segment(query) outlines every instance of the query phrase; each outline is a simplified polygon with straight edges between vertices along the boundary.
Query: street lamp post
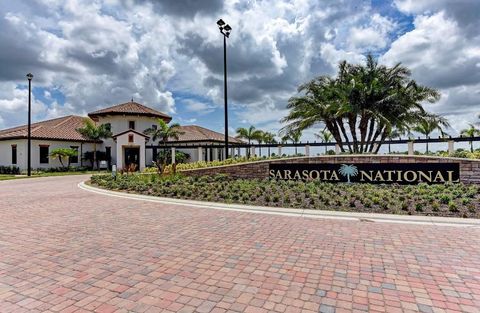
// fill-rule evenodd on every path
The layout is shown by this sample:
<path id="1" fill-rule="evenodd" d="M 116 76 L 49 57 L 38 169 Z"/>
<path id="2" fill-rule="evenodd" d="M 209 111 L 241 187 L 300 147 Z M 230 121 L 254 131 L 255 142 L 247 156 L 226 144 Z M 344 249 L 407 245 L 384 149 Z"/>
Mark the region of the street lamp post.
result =
<path id="1" fill-rule="evenodd" d="M 220 31 L 223 36 L 224 50 L 224 108 L 225 114 L 224 112 L 225 118 L 225 159 L 228 159 L 229 155 L 228 154 L 228 112 L 227 91 L 227 63 L 226 44 L 226 40 L 229 36 L 231 32 L 232 28 L 221 19 L 220 18 L 217 22 Z"/>
<path id="2" fill-rule="evenodd" d="M 27 175 L 31 177 L 31 82 L 33 78 L 33 75 L 29 72 L 26 76 L 28 80 L 28 134 L 27 155 Z"/>

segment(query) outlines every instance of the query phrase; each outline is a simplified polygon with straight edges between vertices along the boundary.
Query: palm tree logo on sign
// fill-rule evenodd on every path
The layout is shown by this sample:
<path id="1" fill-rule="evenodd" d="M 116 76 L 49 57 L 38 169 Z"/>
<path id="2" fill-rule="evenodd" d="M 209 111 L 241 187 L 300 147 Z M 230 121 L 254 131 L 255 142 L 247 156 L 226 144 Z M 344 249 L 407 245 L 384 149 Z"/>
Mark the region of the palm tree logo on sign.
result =
<path id="1" fill-rule="evenodd" d="M 342 164 L 339 170 L 339 172 L 342 176 L 346 176 L 347 178 L 347 182 L 351 184 L 350 177 L 354 177 L 358 175 L 358 169 L 356 166 L 352 165 Z"/>

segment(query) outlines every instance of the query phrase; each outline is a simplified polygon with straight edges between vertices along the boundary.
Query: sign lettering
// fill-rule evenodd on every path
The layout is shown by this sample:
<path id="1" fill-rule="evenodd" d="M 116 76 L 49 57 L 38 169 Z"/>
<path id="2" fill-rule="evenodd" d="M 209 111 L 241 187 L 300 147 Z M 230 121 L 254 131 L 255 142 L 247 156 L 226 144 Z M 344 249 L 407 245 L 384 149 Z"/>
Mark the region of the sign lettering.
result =
<path id="1" fill-rule="evenodd" d="M 335 183 L 339 182 L 352 183 L 395 184 L 417 184 L 421 183 L 434 184 L 457 183 L 460 181 L 459 176 L 459 163 L 359 163 L 335 164 L 331 163 L 309 164 L 276 164 L 274 163 L 269 165 L 269 175 L 270 179 L 285 180 L 321 181 Z"/>

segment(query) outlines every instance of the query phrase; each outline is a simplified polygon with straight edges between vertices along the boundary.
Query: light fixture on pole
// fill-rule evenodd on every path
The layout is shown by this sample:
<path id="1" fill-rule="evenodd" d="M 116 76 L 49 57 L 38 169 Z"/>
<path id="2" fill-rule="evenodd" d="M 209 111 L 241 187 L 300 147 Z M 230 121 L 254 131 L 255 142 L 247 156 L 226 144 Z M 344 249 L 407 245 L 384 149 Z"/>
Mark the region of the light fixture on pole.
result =
<path id="1" fill-rule="evenodd" d="M 226 40 L 229 36 L 231 32 L 232 28 L 221 19 L 220 18 L 217 22 L 220 31 L 223 36 L 224 42 L 224 94 L 225 126 L 225 159 L 229 158 L 228 149 L 228 113 L 227 90 L 227 63 L 226 44 Z"/>
<path id="2" fill-rule="evenodd" d="M 27 175 L 31 177 L 31 82 L 33 78 L 33 75 L 29 72 L 26 76 L 28 80 L 28 135 L 27 156 Z"/>

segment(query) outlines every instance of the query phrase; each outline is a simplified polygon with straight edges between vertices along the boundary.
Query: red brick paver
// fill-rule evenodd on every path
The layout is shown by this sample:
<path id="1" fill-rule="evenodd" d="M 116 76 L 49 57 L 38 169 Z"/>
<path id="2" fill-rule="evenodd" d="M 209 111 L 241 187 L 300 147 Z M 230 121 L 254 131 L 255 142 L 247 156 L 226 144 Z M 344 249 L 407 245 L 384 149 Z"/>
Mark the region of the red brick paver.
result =
<path id="1" fill-rule="evenodd" d="M 318 312 L 480 312 L 480 229 L 313 219 L 203 209 L 154 203 L 104 196 L 79 190 L 76 185 L 83 177 L 74 176 L 0 182 L 0 312 Z"/>

